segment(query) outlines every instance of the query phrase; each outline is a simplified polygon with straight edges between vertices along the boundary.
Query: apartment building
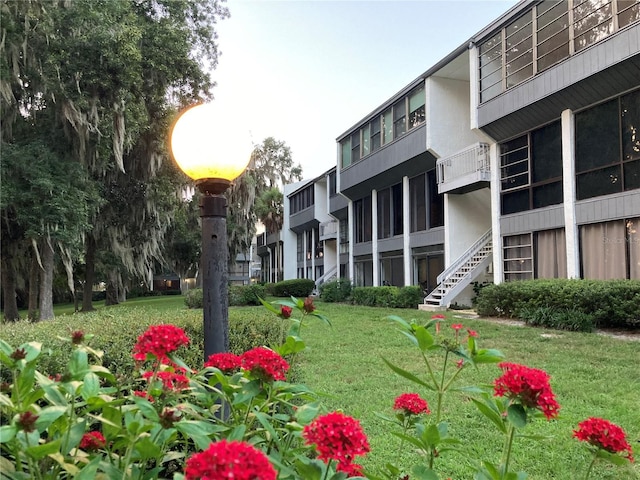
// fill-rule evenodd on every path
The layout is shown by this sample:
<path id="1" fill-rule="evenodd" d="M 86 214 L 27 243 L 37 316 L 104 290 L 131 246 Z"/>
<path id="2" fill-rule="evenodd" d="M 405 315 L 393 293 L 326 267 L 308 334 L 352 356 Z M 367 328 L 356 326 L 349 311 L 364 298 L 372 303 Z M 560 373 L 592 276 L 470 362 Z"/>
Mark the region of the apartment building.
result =
<path id="1" fill-rule="evenodd" d="M 296 184 L 285 190 L 284 278 L 305 277 L 323 281 L 334 276 L 350 278 L 355 285 L 422 285 L 426 304 L 436 307 L 471 303 L 473 282 L 498 282 L 537 278 L 640 279 L 640 0 L 529 0 L 519 3 L 337 137 L 337 166 L 318 178 Z"/>

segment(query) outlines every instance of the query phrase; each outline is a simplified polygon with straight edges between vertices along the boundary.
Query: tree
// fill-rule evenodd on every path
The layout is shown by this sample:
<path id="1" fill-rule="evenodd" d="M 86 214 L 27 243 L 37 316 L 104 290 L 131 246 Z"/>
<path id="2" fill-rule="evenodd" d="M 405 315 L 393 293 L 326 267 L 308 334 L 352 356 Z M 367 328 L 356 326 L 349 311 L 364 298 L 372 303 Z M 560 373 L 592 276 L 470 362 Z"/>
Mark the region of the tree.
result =
<path id="1" fill-rule="evenodd" d="M 280 189 L 282 185 L 302 180 L 302 170 L 300 164 L 294 164 L 290 149 L 285 142 L 268 137 L 261 144 L 256 146 L 252 154 L 248 168 L 235 182 L 233 186 L 226 192 L 229 207 L 228 216 L 228 227 L 229 259 L 235 259 L 239 253 L 248 251 L 256 232 L 256 222 L 258 218 L 255 210 L 256 200 L 273 188 Z"/>
<path id="2" fill-rule="evenodd" d="M 283 194 L 278 188 L 272 187 L 264 192 L 256 201 L 255 210 L 257 217 L 264 226 L 268 233 L 275 233 L 282 229 L 284 218 L 284 207 L 283 203 L 284 199 Z"/>

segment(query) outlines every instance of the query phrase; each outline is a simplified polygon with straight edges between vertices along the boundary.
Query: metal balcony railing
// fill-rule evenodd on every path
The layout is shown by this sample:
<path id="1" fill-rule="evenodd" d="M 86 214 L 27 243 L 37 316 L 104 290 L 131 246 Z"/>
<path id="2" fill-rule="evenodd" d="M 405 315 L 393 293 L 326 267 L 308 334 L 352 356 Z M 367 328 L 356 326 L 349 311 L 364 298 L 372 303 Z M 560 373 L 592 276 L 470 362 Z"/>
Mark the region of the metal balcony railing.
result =
<path id="1" fill-rule="evenodd" d="M 490 153 L 488 144 L 480 142 L 444 158 L 438 159 L 436 163 L 436 175 L 439 193 L 442 193 L 467 186 L 473 183 L 490 181 Z"/>

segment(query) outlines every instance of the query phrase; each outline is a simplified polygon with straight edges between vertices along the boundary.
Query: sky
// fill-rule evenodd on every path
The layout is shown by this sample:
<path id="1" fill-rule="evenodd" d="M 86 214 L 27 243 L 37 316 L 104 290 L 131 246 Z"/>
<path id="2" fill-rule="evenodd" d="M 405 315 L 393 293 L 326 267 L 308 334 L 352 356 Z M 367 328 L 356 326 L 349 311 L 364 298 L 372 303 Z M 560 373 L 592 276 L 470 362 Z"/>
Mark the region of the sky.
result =
<path id="1" fill-rule="evenodd" d="M 291 148 L 294 162 L 302 165 L 304 179 L 314 178 L 336 165 L 337 155 L 336 138 L 358 122 L 404 87 L 513 6 L 517 0 L 415 0 L 411 1 L 301 0 L 227 0 L 231 16 L 218 24 L 220 56 L 218 66 L 211 74 L 217 85 L 214 90 L 214 105 L 229 124 L 248 129 L 254 144 L 270 136 L 283 141 Z"/>

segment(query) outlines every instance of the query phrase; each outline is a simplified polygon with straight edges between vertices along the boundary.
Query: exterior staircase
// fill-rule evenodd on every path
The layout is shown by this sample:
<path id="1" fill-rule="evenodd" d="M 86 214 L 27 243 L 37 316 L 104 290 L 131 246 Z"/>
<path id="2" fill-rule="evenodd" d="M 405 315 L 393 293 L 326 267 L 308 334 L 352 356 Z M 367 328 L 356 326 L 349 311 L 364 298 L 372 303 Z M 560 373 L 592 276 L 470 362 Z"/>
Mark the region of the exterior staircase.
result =
<path id="1" fill-rule="evenodd" d="M 312 292 L 312 296 L 316 296 L 319 295 L 319 289 L 322 284 L 329 281 L 333 280 L 337 278 L 337 267 L 333 267 L 327 271 L 320 277 L 315 281 L 315 286 Z"/>
<path id="2" fill-rule="evenodd" d="M 424 298 L 424 304 L 420 306 L 422 310 L 440 309 L 449 305 L 459 293 L 481 274 L 492 261 L 492 231 L 488 230 L 463 254 L 450 266 L 437 277 L 438 286 Z"/>

